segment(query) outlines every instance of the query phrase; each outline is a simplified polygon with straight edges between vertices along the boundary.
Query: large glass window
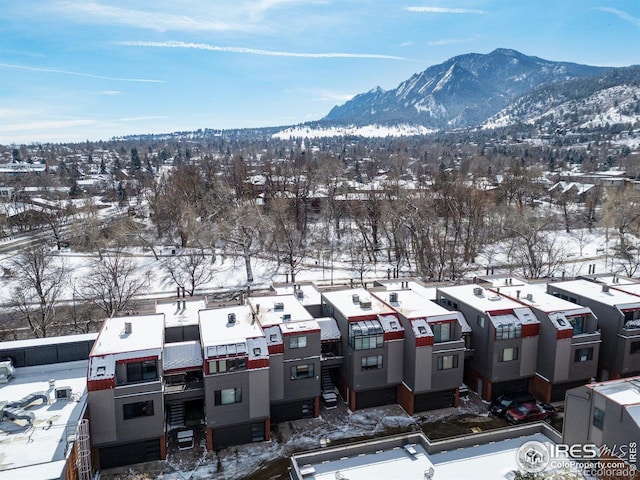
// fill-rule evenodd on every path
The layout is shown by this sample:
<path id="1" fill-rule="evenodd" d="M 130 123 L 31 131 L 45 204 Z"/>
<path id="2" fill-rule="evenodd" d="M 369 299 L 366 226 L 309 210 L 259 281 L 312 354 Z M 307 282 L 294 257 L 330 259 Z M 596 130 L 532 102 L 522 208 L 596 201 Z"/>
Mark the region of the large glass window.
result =
<path id="1" fill-rule="evenodd" d="M 605 412 L 602 410 L 596 407 L 597 408 L 594 408 L 593 418 L 592 422 L 595 427 L 601 430 L 603 429 Z"/>
<path id="2" fill-rule="evenodd" d="M 453 369 L 458 368 L 458 355 L 449 355 L 445 356 L 438 357 L 437 364 L 437 369 L 442 370 Z"/>
<path id="3" fill-rule="evenodd" d="M 349 345 L 355 350 L 363 350 L 379 348 L 384 345 L 384 336 L 381 324 L 377 320 L 375 321 L 356 322 L 349 325 Z"/>
<path id="4" fill-rule="evenodd" d="M 506 348 L 500 351 L 500 355 L 499 359 L 501 363 L 502 362 L 514 361 L 518 359 L 518 348 L 514 347 L 510 347 L 512 348 Z"/>
<path id="5" fill-rule="evenodd" d="M 589 361 L 593 359 L 593 347 L 587 347 L 589 348 L 584 348 L 576 349 L 575 352 L 575 356 L 574 358 L 575 362 L 584 362 Z"/>
<path id="6" fill-rule="evenodd" d="M 214 400 L 215 406 L 225 405 L 238 403 L 242 403 L 242 389 L 238 387 L 239 388 L 234 388 L 219 390 L 214 391 Z"/>
<path id="7" fill-rule="evenodd" d="M 307 364 L 303 365 L 291 366 L 291 377 L 290 375 L 291 380 L 297 380 L 311 378 L 314 376 L 314 364 Z"/>
<path id="8" fill-rule="evenodd" d="M 292 349 L 305 348 L 307 345 L 307 337 L 305 336 L 292 336 L 289 340 L 289 348 Z"/>
<path id="9" fill-rule="evenodd" d="M 145 401 L 132 403 L 123 405 L 123 410 L 124 420 L 147 416 L 154 416 L 154 411 L 153 400 L 148 400 L 150 401 Z"/>
<path id="10" fill-rule="evenodd" d="M 578 335 L 584 333 L 585 329 L 585 317 L 583 316 L 579 316 L 575 317 L 569 317 L 568 319 L 573 328 L 573 335 Z"/>
<path id="11" fill-rule="evenodd" d="M 432 324 L 431 326 L 434 336 L 434 343 L 446 342 L 451 340 L 451 323 L 443 323 L 441 324 Z"/>
<path id="12" fill-rule="evenodd" d="M 508 324 L 501 324 L 496 326 L 496 340 L 507 339 L 520 338 L 522 333 L 522 325 L 518 323 L 510 323 Z"/>
<path id="13" fill-rule="evenodd" d="M 126 364 L 127 380 L 128 383 L 145 381 L 154 380 L 158 378 L 157 367 L 157 360 L 148 360 L 141 362 L 131 362 Z"/>
<path id="14" fill-rule="evenodd" d="M 383 355 L 372 355 L 370 356 L 362 357 L 361 364 L 362 370 L 380 369 L 383 368 Z"/>
<path id="15" fill-rule="evenodd" d="M 208 360 L 210 374 L 225 373 L 242 370 L 246 370 L 246 357 L 239 357 L 235 358 L 231 358 L 215 360 Z"/>

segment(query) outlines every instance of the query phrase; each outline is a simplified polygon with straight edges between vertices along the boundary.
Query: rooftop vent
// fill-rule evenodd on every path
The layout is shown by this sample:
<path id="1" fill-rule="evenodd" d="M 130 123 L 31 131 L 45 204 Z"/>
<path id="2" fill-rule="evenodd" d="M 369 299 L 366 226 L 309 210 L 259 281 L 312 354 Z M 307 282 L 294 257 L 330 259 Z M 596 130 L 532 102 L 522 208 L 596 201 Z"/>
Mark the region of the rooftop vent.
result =
<path id="1" fill-rule="evenodd" d="M 396 292 L 391 292 L 389 297 L 390 303 L 397 303 L 398 301 L 398 293 Z"/>
<path id="2" fill-rule="evenodd" d="M 533 299 L 533 297 L 532 293 L 528 293 L 526 296 L 526 298 L 528 301 L 532 301 Z"/>
<path id="3" fill-rule="evenodd" d="M 304 293 L 301 289 L 297 289 L 296 291 L 295 289 L 295 295 L 297 299 L 303 299 L 304 297 Z"/>
<path id="4" fill-rule="evenodd" d="M 603 284 L 602 287 L 602 292 L 609 292 L 609 285 Z"/>
<path id="5" fill-rule="evenodd" d="M 282 318 L 284 322 L 285 321 L 290 321 L 291 319 L 291 314 L 283 314 Z"/>
<path id="6" fill-rule="evenodd" d="M 371 308 L 372 304 L 371 300 L 369 299 L 361 299 L 359 302 L 360 307 L 363 308 Z"/>
<path id="7" fill-rule="evenodd" d="M 236 314 L 234 313 L 229 313 L 227 317 L 228 319 L 228 323 L 231 324 L 235 324 L 236 320 Z"/>
<path id="8" fill-rule="evenodd" d="M 479 296 L 481 296 L 483 291 L 482 287 L 474 287 L 473 291 L 474 295 Z"/>
<path id="9" fill-rule="evenodd" d="M 352 302 L 355 303 L 359 303 L 360 299 L 359 300 L 359 295 L 357 294 L 353 294 L 352 297 Z"/>
<path id="10" fill-rule="evenodd" d="M 60 387 L 55 389 L 55 397 L 56 401 L 65 400 L 70 400 L 72 396 L 72 388 L 68 386 L 63 386 L 65 387 Z"/>
<path id="11" fill-rule="evenodd" d="M 125 322 L 124 325 L 124 334 L 131 334 L 132 332 L 132 323 L 130 322 Z"/>
<path id="12" fill-rule="evenodd" d="M 284 303 L 280 302 L 276 302 L 274 305 L 274 311 L 283 311 L 284 309 Z"/>

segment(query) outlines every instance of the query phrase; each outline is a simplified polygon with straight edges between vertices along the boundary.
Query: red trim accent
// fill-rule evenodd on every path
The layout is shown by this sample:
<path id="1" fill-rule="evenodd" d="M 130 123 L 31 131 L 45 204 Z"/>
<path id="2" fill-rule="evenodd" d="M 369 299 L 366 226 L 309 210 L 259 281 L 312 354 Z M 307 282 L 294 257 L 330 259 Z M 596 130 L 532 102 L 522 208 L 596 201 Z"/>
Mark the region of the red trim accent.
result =
<path id="1" fill-rule="evenodd" d="M 563 329 L 561 330 L 557 330 L 557 334 L 556 336 L 557 340 L 569 338 L 572 338 L 573 334 L 573 329 Z"/>
<path id="2" fill-rule="evenodd" d="M 270 355 L 277 354 L 283 354 L 284 352 L 284 344 L 272 344 L 268 346 L 268 350 Z"/>
<path id="3" fill-rule="evenodd" d="M 95 380 L 87 380 L 87 391 L 94 391 L 114 389 L 115 387 L 115 378 L 110 378 Z"/>
<path id="4" fill-rule="evenodd" d="M 391 332 L 385 332 L 384 335 L 384 341 L 403 339 L 404 339 L 404 331 L 395 331 Z"/>
<path id="5" fill-rule="evenodd" d="M 116 364 L 125 364 L 139 362 L 154 360 L 156 361 L 158 360 L 158 356 L 146 356 L 148 357 L 143 357 L 127 359 L 119 360 L 116 361 Z"/>
<path id="6" fill-rule="evenodd" d="M 457 323 L 457 319 L 444 319 L 446 320 L 434 321 L 428 321 L 428 324 L 431 325 L 450 324 L 452 324 Z"/>
<path id="7" fill-rule="evenodd" d="M 371 320 L 377 320 L 378 318 L 378 314 L 370 314 L 366 315 L 362 315 L 349 317 L 348 320 L 349 323 L 362 321 Z"/>
<path id="8" fill-rule="evenodd" d="M 621 307 L 620 311 L 624 313 L 631 312 L 633 312 L 640 311 L 640 309 L 638 308 L 632 308 L 622 309 Z"/>
<path id="9" fill-rule="evenodd" d="M 527 337 L 538 336 L 539 334 L 540 326 L 539 322 L 534 324 L 523 324 L 522 327 L 522 336 L 523 338 Z"/>
<path id="10" fill-rule="evenodd" d="M 311 329 L 309 330 L 286 331 L 282 331 L 282 336 L 287 336 L 287 337 L 291 336 L 300 335 L 305 335 L 311 333 L 319 333 L 322 331 L 319 329 Z M 281 330 L 283 330 L 282 327 Z"/>
<path id="11" fill-rule="evenodd" d="M 423 337 L 420 337 L 416 338 L 416 347 L 431 346 L 434 344 L 434 337 L 432 336 L 427 336 Z"/>
<path id="12" fill-rule="evenodd" d="M 247 369 L 255 369 L 269 367 L 269 358 L 264 358 L 266 359 L 247 360 Z"/>
<path id="13" fill-rule="evenodd" d="M 514 314 L 513 309 L 503 309 L 499 310 L 496 310 L 486 311 L 486 314 L 493 316 L 504 315 Z"/>

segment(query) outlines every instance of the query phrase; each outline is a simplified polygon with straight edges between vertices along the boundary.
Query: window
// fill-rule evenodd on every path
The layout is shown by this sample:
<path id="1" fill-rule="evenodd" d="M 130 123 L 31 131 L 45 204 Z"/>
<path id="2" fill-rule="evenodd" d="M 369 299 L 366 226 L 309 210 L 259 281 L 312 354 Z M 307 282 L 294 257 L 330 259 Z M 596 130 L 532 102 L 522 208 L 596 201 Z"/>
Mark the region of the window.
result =
<path id="1" fill-rule="evenodd" d="M 593 426 L 601 430 L 603 430 L 604 422 L 604 418 L 605 412 L 602 410 L 596 407 L 595 409 L 594 407 L 593 420 Z"/>
<path id="2" fill-rule="evenodd" d="M 383 355 L 372 355 L 370 356 L 362 357 L 361 364 L 362 370 L 380 369 L 383 368 Z"/>
<path id="3" fill-rule="evenodd" d="M 307 345 L 307 337 L 305 336 L 292 336 L 289 340 L 289 349 L 305 348 Z"/>
<path id="4" fill-rule="evenodd" d="M 635 341 L 637 342 L 632 342 L 630 346 L 630 354 L 640 354 L 640 341 Z"/>
<path id="5" fill-rule="evenodd" d="M 215 406 L 228 405 L 242 402 L 242 388 L 231 388 L 229 389 L 218 390 L 214 391 L 214 400 Z"/>
<path id="6" fill-rule="evenodd" d="M 158 378 L 157 368 L 157 364 L 156 360 L 147 360 L 149 361 L 137 362 L 131 362 L 126 364 L 127 380 L 128 383 L 154 380 Z"/>
<path id="7" fill-rule="evenodd" d="M 238 357 L 236 358 L 232 358 L 216 360 L 209 360 L 209 374 L 226 373 L 246 369 L 246 357 Z"/>
<path id="8" fill-rule="evenodd" d="M 434 334 L 434 343 L 445 342 L 450 341 L 451 337 L 451 323 L 443 323 L 441 324 L 437 324 L 431 325 L 432 330 Z"/>
<path id="9" fill-rule="evenodd" d="M 147 416 L 154 416 L 153 400 L 148 400 L 150 401 L 145 401 L 132 403 L 123 405 L 123 410 L 124 420 Z"/>
<path id="10" fill-rule="evenodd" d="M 593 359 L 593 347 L 588 347 L 590 348 L 584 348 L 576 349 L 575 354 L 574 361 L 577 362 L 584 362 L 589 361 Z"/>
<path id="11" fill-rule="evenodd" d="M 307 364 L 303 365 L 291 366 L 291 380 L 297 380 L 310 378 L 314 377 L 314 364 Z"/>
<path id="12" fill-rule="evenodd" d="M 362 350 L 373 349 L 383 347 L 384 343 L 384 336 L 381 324 L 377 321 L 356 322 L 349 325 L 349 345 L 355 350 Z"/>
<path id="13" fill-rule="evenodd" d="M 585 317 L 581 316 L 577 316 L 579 317 L 569 317 L 568 319 L 573 328 L 573 335 L 578 335 L 584 333 L 585 329 Z"/>
<path id="14" fill-rule="evenodd" d="M 510 348 L 506 348 L 500 351 L 500 360 L 498 361 L 503 362 L 514 361 L 518 359 L 518 348 L 514 347 Z"/>
<path id="15" fill-rule="evenodd" d="M 458 355 L 449 355 L 445 356 L 438 357 L 437 362 L 437 369 L 442 370 L 453 369 L 458 368 Z"/>
<path id="16" fill-rule="evenodd" d="M 522 333 L 522 325 L 518 323 L 511 323 L 509 324 L 501 324 L 496 326 L 496 340 L 507 339 L 520 338 Z"/>
<path id="17" fill-rule="evenodd" d="M 636 328 L 640 327 L 640 323 L 639 318 L 640 320 L 639 311 L 637 310 L 631 311 L 624 311 L 624 324 L 625 328 Z"/>
<path id="18" fill-rule="evenodd" d="M 478 315 L 477 320 L 477 324 L 480 328 L 484 328 L 485 326 L 485 317 L 482 315 Z"/>

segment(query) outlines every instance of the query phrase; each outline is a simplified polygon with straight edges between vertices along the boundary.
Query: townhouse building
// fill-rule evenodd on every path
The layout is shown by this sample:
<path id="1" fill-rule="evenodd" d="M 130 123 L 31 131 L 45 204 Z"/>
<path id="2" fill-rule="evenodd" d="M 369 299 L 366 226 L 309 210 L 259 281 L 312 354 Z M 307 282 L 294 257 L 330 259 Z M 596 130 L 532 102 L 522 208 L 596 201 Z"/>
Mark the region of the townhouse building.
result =
<path id="1" fill-rule="evenodd" d="M 596 377 L 601 339 L 597 324 L 597 319 L 591 310 L 547 293 L 538 286 L 520 285 L 499 288 L 500 295 L 507 297 L 530 308 L 540 322 L 540 328 L 536 372 L 528 389 L 539 399 L 547 402 L 563 400 L 567 389 L 586 384 Z"/>
<path id="2" fill-rule="evenodd" d="M 503 393 L 529 390 L 530 383 L 536 372 L 540 322 L 529 307 L 498 294 L 497 290 L 484 288 L 474 284 L 445 287 L 438 287 L 437 292 L 439 304 L 453 310 L 457 310 L 463 314 L 472 330 L 471 337 L 474 353 L 465 363 L 465 384 L 480 394 L 483 399 L 489 401 Z"/>
<path id="3" fill-rule="evenodd" d="M 247 298 L 247 303 L 256 321 L 263 329 L 268 349 L 270 368 L 270 381 L 269 396 L 272 421 L 276 422 L 319 416 L 321 384 L 320 380 L 321 370 L 321 327 L 300 302 L 296 295 L 270 295 Z"/>
<path id="4" fill-rule="evenodd" d="M 640 461 L 638 457 L 638 441 L 640 437 L 640 376 L 594 383 L 568 390 L 566 394 L 563 430 L 563 443 L 570 445 L 583 445 L 594 444 L 601 448 L 600 458 L 618 458 L 635 467 L 636 471 L 619 478 L 640 478 Z"/>
<path id="5" fill-rule="evenodd" d="M 471 332 L 461 313 L 456 311 L 450 311 L 426 298 L 416 291 L 407 289 L 394 291 L 372 291 L 372 295 L 396 312 L 404 332 L 405 339 L 403 363 L 403 380 L 398 389 L 398 402 L 409 414 L 439 408 L 459 406 L 459 388 L 463 381 L 463 371 L 466 349 L 463 335 Z"/>
<path id="6" fill-rule="evenodd" d="M 596 283 L 582 279 L 570 281 L 549 283 L 546 290 L 551 294 L 574 303 L 590 308 L 597 317 L 602 341 L 600 348 L 598 371 L 598 379 L 605 380 L 640 375 L 640 294 L 632 293 L 634 287 L 622 285 L 618 286 Z"/>
<path id="7" fill-rule="evenodd" d="M 399 386 L 403 379 L 404 351 L 404 338 L 405 330 L 400 323 L 397 312 L 362 288 L 327 291 L 322 293 L 322 304 L 323 314 L 335 319 L 342 335 L 342 354 L 344 358 L 340 370 L 337 389 L 351 410 L 387 404 L 397 403 Z"/>

